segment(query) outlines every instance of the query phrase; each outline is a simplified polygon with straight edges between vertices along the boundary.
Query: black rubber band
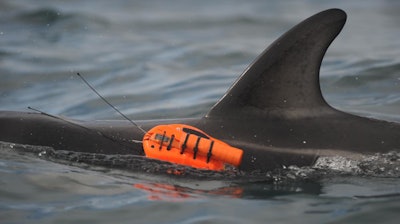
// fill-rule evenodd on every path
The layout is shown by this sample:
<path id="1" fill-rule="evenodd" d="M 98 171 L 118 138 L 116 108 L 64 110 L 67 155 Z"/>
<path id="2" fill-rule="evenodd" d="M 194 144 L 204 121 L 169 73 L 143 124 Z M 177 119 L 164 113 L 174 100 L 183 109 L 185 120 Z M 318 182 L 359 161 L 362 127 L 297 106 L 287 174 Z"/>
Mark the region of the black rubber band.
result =
<path id="1" fill-rule="evenodd" d="M 170 149 L 171 151 L 172 144 L 175 137 L 175 135 L 172 135 L 169 143 L 167 147 L 168 152 Z"/>
<path id="2" fill-rule="evenodd" d="M 193 155 L 193 159 L 196 159 L 197 154 L 198 150 L 198 146 L 201 139 L 201 138 L 199 135 L 195 145 L 193 149 L 194 153 Z"/>
<path id="3" fill-rule="evenodd" d="M 162 146 L 165 138 L 166 132 L 164 131 L 160 144 L 159 149 L 160 151 L 162 148 Z"/>
<path id="4" fill-rule="evenodd" d="M 187 146 L 187 142 L 190 134 L 187 134 L 183 143 L 181 147 L 181 150 L 180 154 L 183 154 Z"/>
<path id="5" fill-rule="evenodd" d="M 212 151 L 214 143 L 214 141 L 211 141 L 209 149 L 207 156 L 207 162 L 208 164 L 210 160 L 212 155 Z"/>

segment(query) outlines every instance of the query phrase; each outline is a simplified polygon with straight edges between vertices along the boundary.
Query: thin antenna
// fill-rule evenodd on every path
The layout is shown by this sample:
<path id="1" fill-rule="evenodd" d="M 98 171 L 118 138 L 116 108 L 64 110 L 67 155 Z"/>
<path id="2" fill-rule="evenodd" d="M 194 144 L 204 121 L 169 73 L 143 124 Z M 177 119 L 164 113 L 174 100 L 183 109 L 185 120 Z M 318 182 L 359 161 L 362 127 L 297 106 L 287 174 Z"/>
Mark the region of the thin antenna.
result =
<path id="1" fill-rule="evenodd" d="M 86 127 L 72 122 L 64 119 L 60 117 L 56 116 L 50 114 L 29 106 L 27 108 L 31 110 L 42 114 L 53 118 L 55 119 L 59 119 L 68 123 L 75 126 L 82 128 L 86 130 L 95 132 L 106 138 L 115 142 L 117 140 L 112 137 L 106 135 L 100 131 L 96 131 L 92 129 Z M 130 141 L 134 143 L 142 143 L 142 141 L 131 139 L 132 140 L 128 140 L 128 142 Z M 124 139 L 120 139 L 118 140 L 124 141 Z"/>
<path id="2" fill-rule="evenodd" d="M 83 78 L 84 77 L 79 74 L 81 73 L 77 73 L 77 74 L 90 89 L 95 93 L 106 103 L 116 111 L 123 117 L 131 123 L 138 128 L 144 133 L 146 134 L 146 131 L 143 129 L 133 121 L 126 116 L 110 103 L 101 95 Z"/>
<path id="3" fill-rule="evenodd" d="M 53 118 L 60 119 L 59 117 L 46 113 L 35 108 L 29 107 L 31 106 L 26 107 L 31 110 L 45 115 Z"/>

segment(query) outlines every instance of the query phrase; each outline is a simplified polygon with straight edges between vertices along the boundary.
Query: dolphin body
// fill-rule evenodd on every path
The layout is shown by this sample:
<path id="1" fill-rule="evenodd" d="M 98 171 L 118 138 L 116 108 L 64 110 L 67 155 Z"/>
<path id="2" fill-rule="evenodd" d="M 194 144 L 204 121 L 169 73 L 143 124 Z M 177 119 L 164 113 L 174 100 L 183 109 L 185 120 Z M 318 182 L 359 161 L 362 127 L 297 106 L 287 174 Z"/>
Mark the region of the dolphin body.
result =
<path id="1" fill-rule="evenodd" d="M 400 124 L 391 122 L 361 117 L 336 110 L 326 103 L 321 93 L 319 81 L 319 71 L 323 57 L 328 47 L 344 26 L 346 19 L 346 13 L 339 9 L 329 9 L 310 17 L 288 31 L 273 43 L 249 66 L 227 92 L 204 117 L 186 119 L 137 121 L 138 125 L 147 131 L 156 125 L 179 123 L 195 126 L 210 135 L 244 151 L 243 159 L 240 169 L 246 171 L 258 170 L 265 171 L 292 165 L 301 166 L 312 166 L 319 156 L 341 156 L 356 159 L 368 154 L 383 153 L 400 150 Z M 131 141 L 142 139 L 144 134 L 139 128 L 124 120 L 106 121 L 81 121 L 66 119 L 42 113 L 0 111 L 0 141 L 51 147 L 56 150 L 62 150 L 91 153 L 144 155 L 142 145 Z"/>

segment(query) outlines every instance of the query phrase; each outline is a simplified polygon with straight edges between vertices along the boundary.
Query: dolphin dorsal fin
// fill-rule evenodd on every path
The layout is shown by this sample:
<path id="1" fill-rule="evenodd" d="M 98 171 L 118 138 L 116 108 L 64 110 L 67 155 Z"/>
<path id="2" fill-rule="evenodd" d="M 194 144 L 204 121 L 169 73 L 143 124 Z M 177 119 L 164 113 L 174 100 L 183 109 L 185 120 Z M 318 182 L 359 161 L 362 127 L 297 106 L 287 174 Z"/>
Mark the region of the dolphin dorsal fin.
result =
<path id="1" fill-rule="evenodd" d="M 346 16 L 345 12 L 339 9 L 330 9 L 314 15 L 300 23 L 284 34 L 267 48 L 243 73 L 222 98 L 217 102 L 206 116 L 207 118 L 220 117 L 239 117 L 256 115 L 261 116 L 310 116 L 316 112 L 327 111 L 331 112 L 335 110 L 329 106 L 324 99 L 321 93 L 319 79 L 319 72 L 322 60 L 328 47 L 342 29 L 346 20 Z"/>

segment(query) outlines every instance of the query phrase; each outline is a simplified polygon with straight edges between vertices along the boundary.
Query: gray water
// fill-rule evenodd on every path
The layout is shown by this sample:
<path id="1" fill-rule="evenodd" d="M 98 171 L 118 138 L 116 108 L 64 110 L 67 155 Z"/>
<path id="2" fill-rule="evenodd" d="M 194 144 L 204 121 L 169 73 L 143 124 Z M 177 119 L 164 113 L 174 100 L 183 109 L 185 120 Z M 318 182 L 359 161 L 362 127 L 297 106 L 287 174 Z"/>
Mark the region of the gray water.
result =
<path id="1" fill-rule="evenodd" d="M 349 17 L 345 27 L 328 51 L 321 70 L 321 83 L 324 96 L 329 103 L 339 109 L 365 116 L 400 122 L 400 2 L 396 1 L 250 1 L 95 1 L 5 0 L 0 2 L 0 110 L 25 110 L 29 106 L 54 114 L 83 120 L 104 119 L 122 119 L 77 78 L 75 73 L 80 72 L 109 100 L 132 119 L 148 119 L 202 116 L 217 101 L 252 60 L 273 41 L 294 25 L 315 13 L 328 8 L 337 7 L 345 10 Z M 77 163 L 72 160 L 61 161 L 43 155 L 50 150 L 0 143 L 0 223 L 7 223 L 285 223 L 325 223 L 329 222 L 398 223 L 399 214 L 400 156 L 396 154 L 376 155 L 358 163 L 338 158 L 327 161 L 322 159 L 315 167 L 303 168 L 289 167 L 275 173 L 253 175 L 248 178 L 239 175 L 226 177 L 214 176 L 208 180 L 182 177 L 139 170 L 114 169 L 100 164 Z"/>

